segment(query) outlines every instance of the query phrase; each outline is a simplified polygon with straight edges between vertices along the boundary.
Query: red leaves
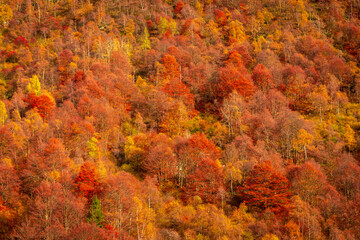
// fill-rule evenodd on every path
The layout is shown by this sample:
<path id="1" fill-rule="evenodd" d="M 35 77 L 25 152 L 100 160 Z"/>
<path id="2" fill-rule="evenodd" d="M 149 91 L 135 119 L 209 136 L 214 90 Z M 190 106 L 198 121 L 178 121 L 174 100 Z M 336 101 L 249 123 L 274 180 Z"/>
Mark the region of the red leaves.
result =
<path id="1" fill-rule="evenodd" d="M 29 47 L 28 41 L 22 36 L 18 36 L 14 41 L 15 44 L 18 45 L 23 45 Z"/>
<path id="2" fill-rule="evenodd" d="M 184 7 L 184 3 L 180 1 L 179 1 L 174 8 L 174 12 L 175 14 L 179 14 L 183 8 Z"/>
<path id="3" fill-rule="evenodd" d="M 254 69 L 253 71 L 252 78 L 254 82 L 258 87 L 259 88 L 266 91 L 274 87 L 274 84 L 272 80 L 272 75 L 270 71 L 263 65 L 261 64 L 257 64 Z"/>
<path id="4" fill-rule="evenodd" d="M 236 91 L 240 94 L 245 97 L 249 97 L 253 94 L 255 90 L 255 86 L 254 86 L 246 69 L 243 64 L 241 56 L 236 50 L 230 53 L 228 58 L 226 62 L 226 66 L 220 69 L 219 79 L 215 85 L 215 89 L 216 97 L 217 98 L 222 101 L 222 99 L 227 97 L 231 92 Z"/>
<path id="5" fill-rule="evenodd" d="M 212 203 L 216 202 L 216 196 L 219 190 L 222 186 L 223 176 L 222 167 L 215 161 L 209 158 L 206 158 L 199 162 L 197 167 L 193 173 L 189 175 L 188 180 L 188 184 L 184 189 L 185 193 L 184 197 L 187 199 L 194 196 L 200 196 L 203 202 L 208 202 Z"/>
<path id="6" fill-rule="evenodd" d="M 191 137 L 188 142 L 189 148 L 190 146 L 191 151 L 194 155 L 193 156 L 194 158 L 199 160 L 204 158 L 208 158 L 214 161 L 220 158 L 221 156 L 220 150 L 216 146 L 211 140 L 208 140 L 204 133 L 196 133 L 191 136 Z"/>
<path id="7" fill-rule="evenodd" d="M 226 66 L 228 67 L 220 68 L 220 72 L 219 81 L 216 86 L 217 91 L 216 92 L 218 98 L 222 99 L 228 96 L 232 91 L 236 91 L 240 94 L 245 97 L 251 96 L 254 92 L 255 88 L 253 84 L 250 79 L 245 78 L 245 77 L 239 70 L 232 66 Z"/>
<path id="8" fill-rule="evenodd" d="M 224 12 L 218 9 L 216 9 L 215 12 L 215 18 L 217 23 L 223 26 L 224 25 L 226 24 L 227 20 L 227 18 Z"/>
<path id="9" fill-rule="evenodd" d="M 53 102 L 47 95 L 43 95 L 37 96 L 36 94 L 32 93 L 31 93 L 27 95 L 27 97 L 23 100 L 28 103 L 28 106 L 32 109 L 36 108 L 38 110 L 37 111 L 43 119 L 49 117 L 51 114 L 54 107 L 54 103 Z"/>
<path id="10" fill-rule="evenodd" d="M 97 179 L 96 169 L 94 164 L 90 162 L 85 162 L 80 171 L 78 175 L 74 180 L 75 190 L 79 196 L 82 196 L 86 198 L 90 201 L 94 195 L 98 194 L 100 191 L 100 184 Z"/>
<path id="11" fill-rule="evenodd" d="M 287 179 L 281 173 L 274 169 L 269 160 L 257 165 L 256 164 L 251 172 L 250 172 L 248 177 L 245 181 L 244 186 L 238 188 L 240 195 L 246 204 L 254 210 L 259 211 L 263 211 L 268 209 L 278 215 L 283 215 L 288 213 L 289 209 L 288 205 L 290 202 L 290 198 L 291 196 L 289 183 Z"/>

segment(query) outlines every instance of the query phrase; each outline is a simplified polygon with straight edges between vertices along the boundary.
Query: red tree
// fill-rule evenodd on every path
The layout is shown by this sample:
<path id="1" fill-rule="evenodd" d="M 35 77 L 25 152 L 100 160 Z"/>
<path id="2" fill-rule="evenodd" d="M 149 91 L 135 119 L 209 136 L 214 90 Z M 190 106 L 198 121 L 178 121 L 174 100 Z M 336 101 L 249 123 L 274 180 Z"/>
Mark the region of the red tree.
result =
<path id="1" fill-rule="evenodd" d="M 240 195 L 246 204 L 256 211 L 263 211 L 268 209 L 278 215 L 288 214 L 289 210 L 288 204 L 290 203 L 290 198 L 291 196 L 289 183 L 287 179 L 278 171 L 274 169 L 270 161 L 266 161 L 254 166 L 253 170 L 250 172 L 248 177 L 245 181 L 244 186 L 238 188 Z"/>
<path id="2" fill-rule="evenodd" d="M 228 67 L 220 68 L 220 72 L 219 79 L 216 85 L 216 92 L 217 98 L 222 99 L 228 96 L 232 91 L 236 91 L 240 94 L 245 97 L 251 96 L 254 92 L 255 88 L 251 80 L 246 78 L 246 76 L 239 71 L 236 67 L 232 66 L 226 66 Z"/>
<path id="3" fill-rule="evenodd" d="M 90 162 L 85 162 L 80 171 L 78 175 L 74 180 L 75 190 L 78 195 L 86 198 L 90 201 L 94 195 L 98 194 L 100 191 L 100 184 L 97 178 L 96 170 L 94 164 Z"/>
<path id="4" fill-rule="evenodd" d="M 184 7 L 184 3 L 180 1 L 179 1 L 174 8 L 174 12 L 175 14 L 179 14 L 183 8 Z"/>
<path id="5" fill-rule="evenodd" d="M 203 202 L 208 202 L 212 203 L 216 202 L 216 196 L 223 185 L 222 183 L 223 175 L 222 168 L 219 162 L 213 160 L 208 158 L 201 160 L 198 166 L 193 173 L 189 175 L 187 187 L 183 188 L 185 193 L 184 196 L 185 199 L 188 199 L 194 196 L 200 196 Z"/>
<path id="6" fill-rule="evenodd" d="M 261 64 L 257 64 L 253 70 L 252 78 L 254 82 L 261 90 L 265 90 L 266 91 L 274 87 L 274 84 L 272 78 L 273 78 L 271 73 L 265 66 Z"/>
<path id="7" fill-rule="evenodd" d="M 54 103 L 53 102 L 47 95 L 43 95 L 37 96 L 36 94 L 32 93 L 31 93 L 27 95 L 27 97 L 23 100 L 28 103 L 28 105 L 31 109 L 35 108 L 38 110 L 37 111 L 43 119 L 49 117 L 51 114 L 54 107 Z"/>

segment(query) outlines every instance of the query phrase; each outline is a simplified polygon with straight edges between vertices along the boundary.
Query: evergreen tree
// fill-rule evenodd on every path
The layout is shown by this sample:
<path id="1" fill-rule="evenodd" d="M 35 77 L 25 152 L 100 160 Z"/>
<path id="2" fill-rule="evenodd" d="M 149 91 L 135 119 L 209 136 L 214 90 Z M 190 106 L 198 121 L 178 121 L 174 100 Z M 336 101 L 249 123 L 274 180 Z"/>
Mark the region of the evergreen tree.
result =
<path id="1" fill-rule="evenodd" d="M 89 215 L 87 219 L 88 222 L 91 223 L 95 223 L 98 227 L 102 227 L 103 225 L 104 217 L 101 209 L 101 205 L 99 200 L 96 195 L 93 200 L 92 204 L 90 208 Z"/>

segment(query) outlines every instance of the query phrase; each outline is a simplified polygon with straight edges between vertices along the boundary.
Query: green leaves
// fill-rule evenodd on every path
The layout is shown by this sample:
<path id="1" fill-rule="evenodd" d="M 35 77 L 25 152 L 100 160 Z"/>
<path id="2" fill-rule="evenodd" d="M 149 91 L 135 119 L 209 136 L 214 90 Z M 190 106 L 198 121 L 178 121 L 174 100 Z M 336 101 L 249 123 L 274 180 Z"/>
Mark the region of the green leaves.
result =
<path id="1" fill-rule="evenodd" d="M 93 199 L 92 205 L 91 205 L 88 218 L 87 217 L 87 222 L 91 223 L 95 223 L 98 227 L 102 227 L 103 226 L 104 218 L 101 208 L 101 205 L 99 200 L 96 195 Z"/>

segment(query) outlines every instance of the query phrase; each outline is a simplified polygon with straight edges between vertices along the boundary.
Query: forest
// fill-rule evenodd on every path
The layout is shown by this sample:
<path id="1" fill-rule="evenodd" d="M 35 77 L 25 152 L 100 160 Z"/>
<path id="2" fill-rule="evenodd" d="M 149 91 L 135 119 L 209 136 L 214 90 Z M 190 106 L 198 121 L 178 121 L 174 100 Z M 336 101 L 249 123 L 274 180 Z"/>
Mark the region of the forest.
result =
<path id="1" fill-rule="evenodd" d="M 352 240 L 360 239 L 360 0 L 0 0 L 0 239 L 93 240 L 105 239 L 138 240 Z"/>

